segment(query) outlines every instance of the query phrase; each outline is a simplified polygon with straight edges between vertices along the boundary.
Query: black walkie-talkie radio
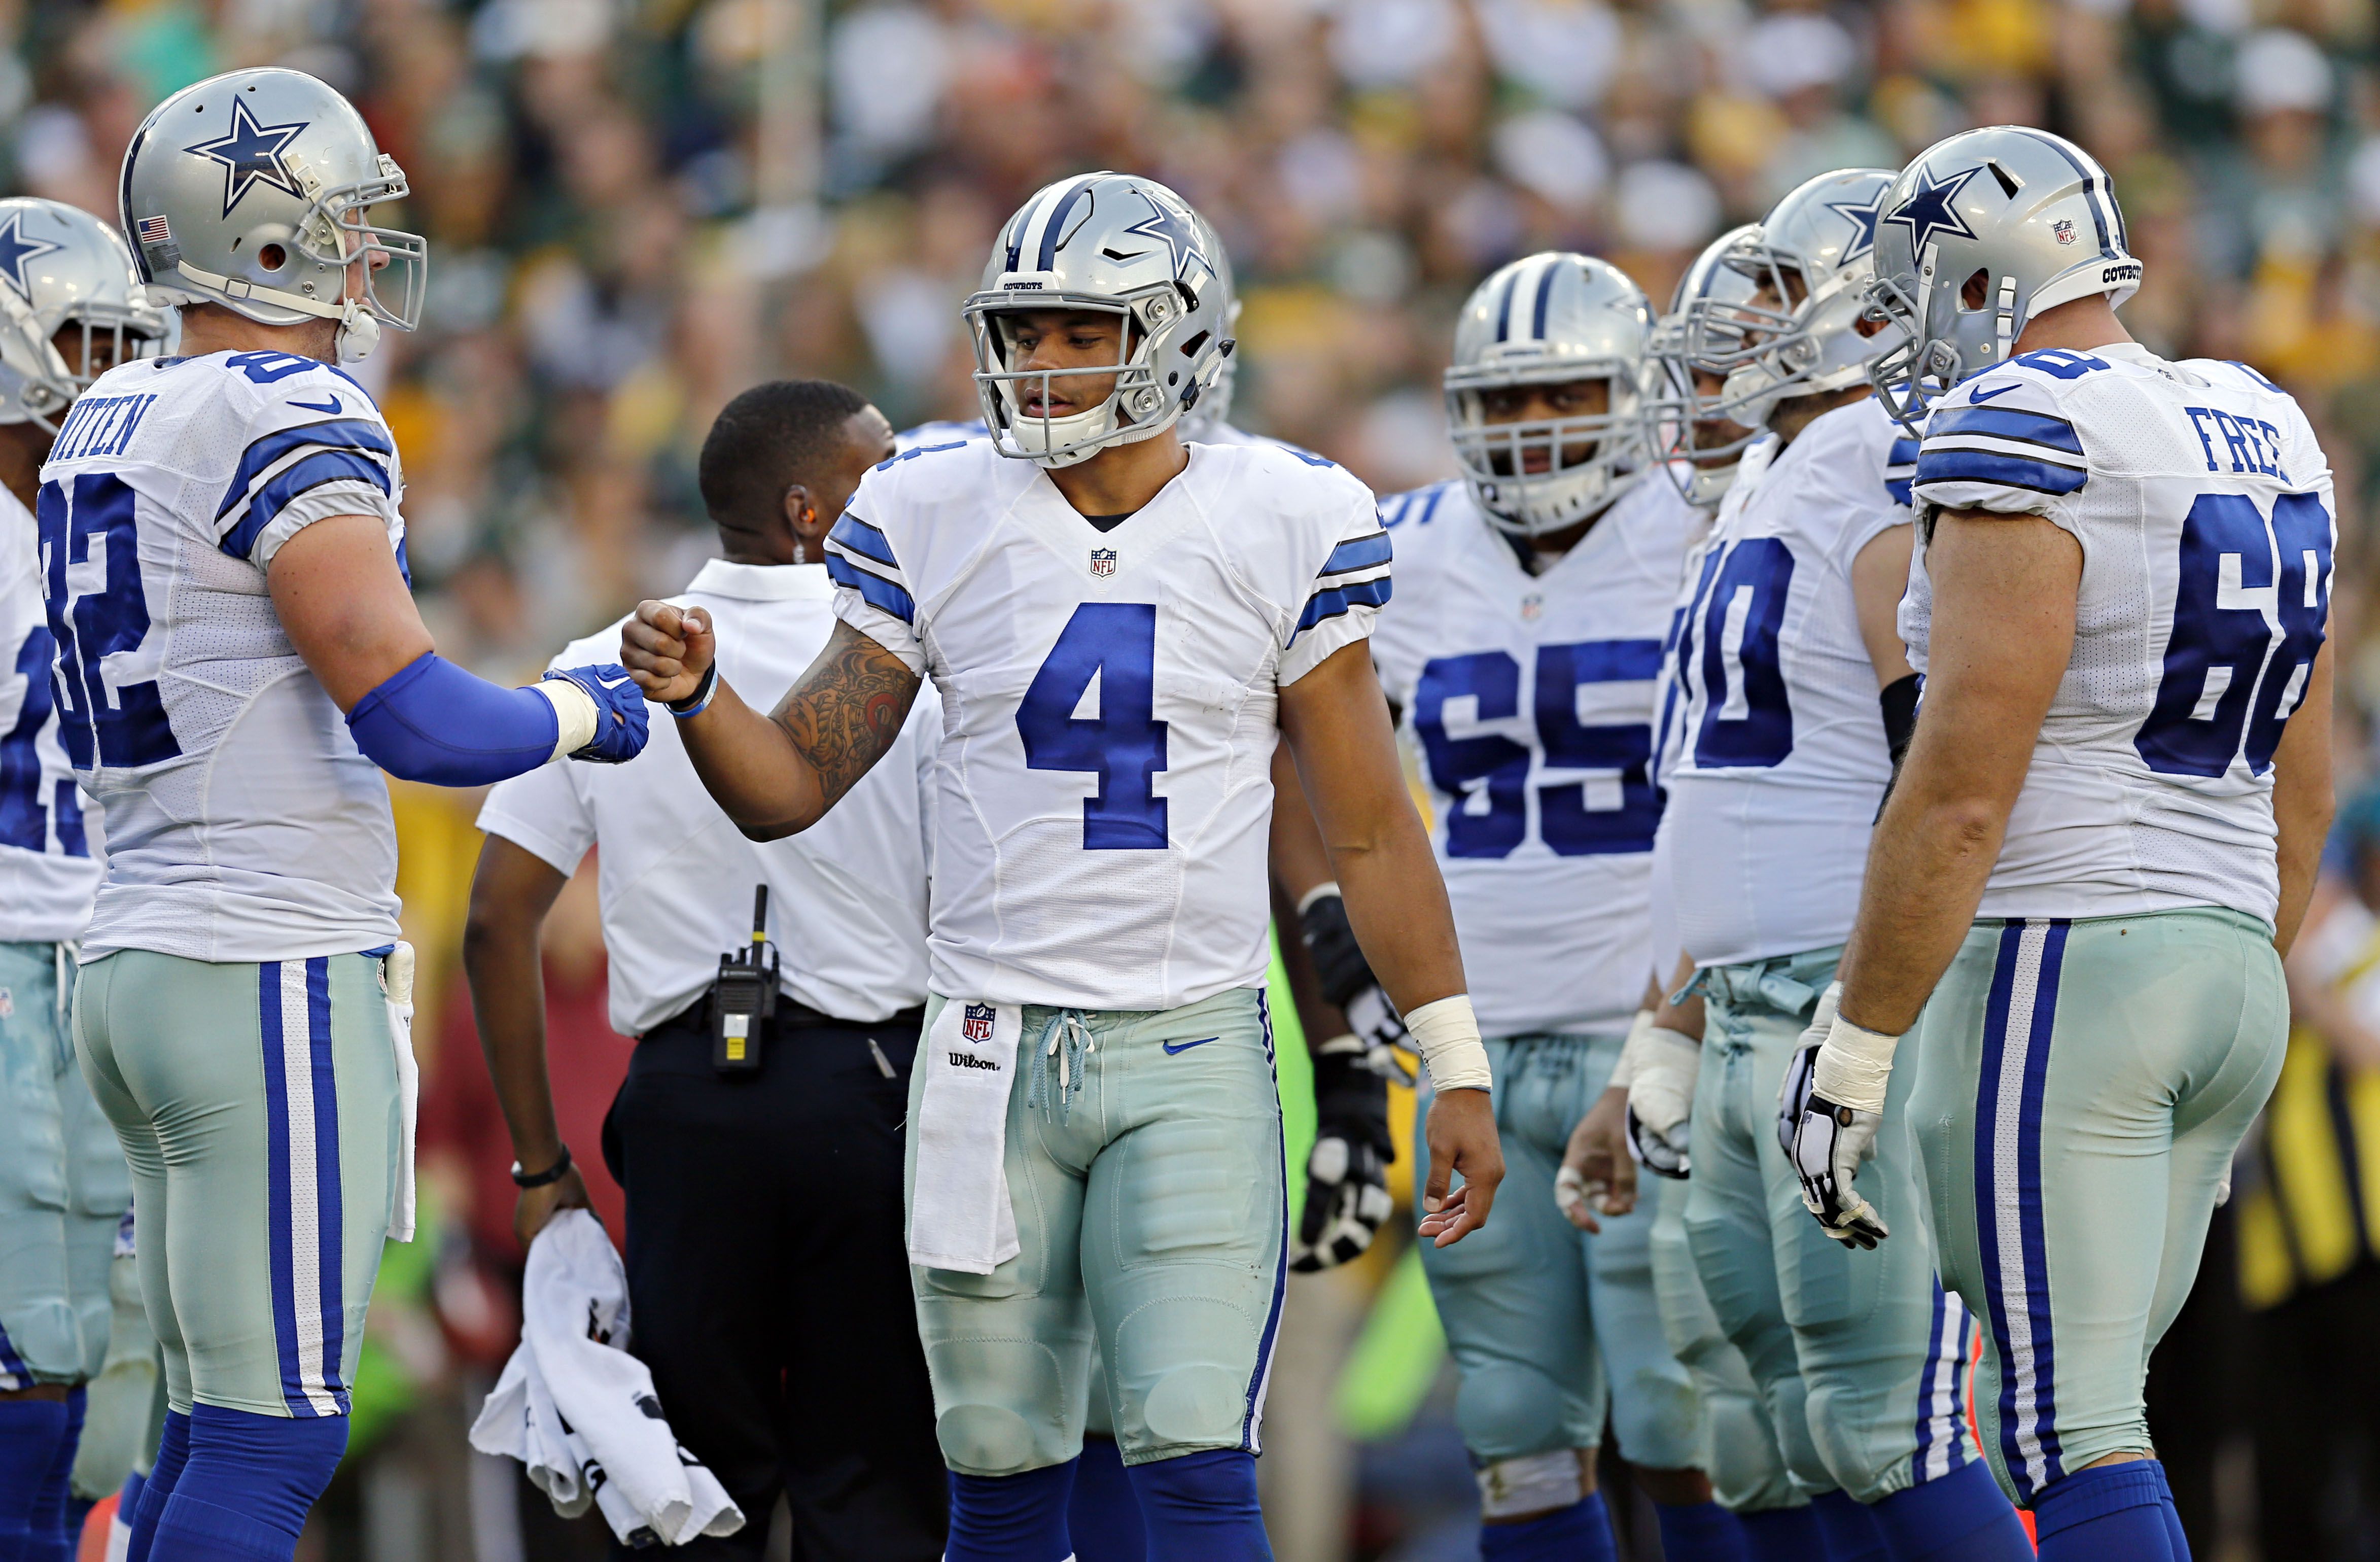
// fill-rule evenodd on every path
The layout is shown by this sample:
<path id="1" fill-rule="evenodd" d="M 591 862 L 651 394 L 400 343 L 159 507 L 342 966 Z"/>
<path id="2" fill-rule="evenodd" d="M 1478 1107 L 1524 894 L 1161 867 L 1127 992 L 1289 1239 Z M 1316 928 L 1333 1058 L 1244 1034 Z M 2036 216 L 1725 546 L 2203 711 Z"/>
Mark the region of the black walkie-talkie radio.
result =
<path id="1" fill-rule="evenodd" d="M 768 886 L 756 885 L 753 928 L 749 944 L 744 949 L 722 954 L 711 997 L 714 1069 L 722 1073 L 750 1072 L 759 1068 L 765 1028 L 774 1012 L 778 991 L 779 954 L 766 937 Z"/>

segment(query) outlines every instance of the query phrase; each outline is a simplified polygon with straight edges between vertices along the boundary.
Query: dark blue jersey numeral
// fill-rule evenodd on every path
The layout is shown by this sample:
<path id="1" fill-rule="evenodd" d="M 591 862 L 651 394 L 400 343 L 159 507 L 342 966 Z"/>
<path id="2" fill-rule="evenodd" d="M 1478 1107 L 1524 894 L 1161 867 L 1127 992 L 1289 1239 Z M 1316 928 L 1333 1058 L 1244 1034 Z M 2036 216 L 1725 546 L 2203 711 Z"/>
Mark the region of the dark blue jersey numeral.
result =
<path id="1" fill-rule="evenodd" d="M 73 766 L 87 771 L 95 763 L 126 769 L 156 763 L 180 754 L 155 681 L 115 682 L 106 677 L 106 657 L 139 651 L 152 626 L 139 567 L 134 491 L 115 475 L 89 474 L 73 477 L 71 492 L 55 482 L 42 485 L 38 495 L 37 516 L 49 628 L 57 644 L 59 735 Z M 89 565 L 96 547 L 102 589 L 69 595 L 68 567 Z"/>
<path id="2" fill-rule="evenodd" d="M 1780 660 L 1779 637 L 1794 569 L 1793 555 L 1779 539 L 1753 537 L 1732 546 L 1705 594 L 1698 654 L 1689 656 L 1683 670 L 1691 677 L 1698 661 L 1705 706 L 1695 738 L 1694 757 L 1697 767 L 1772 767 L 1786 760 L 1793 747 L 1792 714 Z"/>
<path id="3" fill-rule="evenodd" d="M 27 681 L 14 726 L 0 740 L 0 843 L 40 853 L 46 849 L 49 831 L 48 811 L 42 794 L 42 765 L 35 740 L 55 707 L 50 675 L 55 644 L 46 627 L 31 627 L 14 659 L 14 673 Z"/>
<path id="4" fill-rule="evenodd" d="M 1544 784 L 1537 787 L 1540 834 L 1548 847 L 1562 857 L 1649 851 L 1662 801 L 1650 778 L 1652 731 L 1649 722 L 1588 723 L 1579 719 L 1579 689 L 1599 683 L 1652 681 L 1658 675 L 1662 643 L 1647 640 L 1570 643 L 1538 647 L 1530 715 L 1546 768 L 1614 771 L 1621 799 L 1616 808 L 1592 806 L 1587 781 Z M 1533 756 L 1529 746 L 1497 734 L 1453 738 L 1446 730 L 1446 705 L 1468 698 L 1478 724 L 1520 717 L 1520 664 L 1501 650 L 1432 660 L 1417 682 L 1415 721 L 1434 785 L 1442 795 L 1456 799 L 1447 816 L 1447 851 L 1452 857 L 1504 858 L 1524 842 L 1527 833 L 1527 791 Z"/>
<path id="5" fill-rule="evenodd" d="M 226 361 L 228 366 L 239 369 L 250 381 L 261 384 L 270 384 L 303 371 L 320 366 L 318 360 L 277 351 L 259 350 L 233 354 Z"/>
<path id="6" fill-rule="evenodd" d="M 1152 717 L 1156 607 L 1147 604 L 1085 603 L 1075 611 L 1026 691 L 1015 716 L 1029 769 L 1091 772 L 1099 775 L 1099 792 L 1083 802 L 1085 849 L 1162 849 L 1169 846 L 1167 800 L 1153 794 L 1153 777 L 1167 767 L 1168 724 Z M 1095 678 L 1098 682 L 1097 716 L 1075 715 Z"/>

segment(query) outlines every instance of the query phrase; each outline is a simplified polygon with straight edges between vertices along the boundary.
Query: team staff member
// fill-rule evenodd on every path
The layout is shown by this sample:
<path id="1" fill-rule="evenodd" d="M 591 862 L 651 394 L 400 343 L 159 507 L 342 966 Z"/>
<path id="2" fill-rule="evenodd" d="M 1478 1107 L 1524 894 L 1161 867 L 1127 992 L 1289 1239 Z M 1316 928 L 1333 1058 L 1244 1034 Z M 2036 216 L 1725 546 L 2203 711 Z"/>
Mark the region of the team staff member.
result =
<path id="1" fill-rule="evenodd" d="M 793 840 L 755 845 L 701 795 L 674 723 L 658 724 L 651 754 L 591 784 L 561 775 L 495 789 L 479 820 L 488 835 L 475 882 L 465 956 L 480 1031 L 517 1154 L 517 1229 L 525 1244 L 559 1208 L 586 1206 L 586 1191 L 557 1133 L 545 1067 L 538 940 L 541 918 L 589 848 L 597 847 L 613 1028 L 641 1038 L 606 1127 L 603 1153 L 627 1193 L 626 1260 L 638 1355 L 647 1361 L 678 1438 L 719 1477 L 751 1521 L 735 1537 L 694 1541 L 689 1557 L 759 1557 L 779 1490 L 789 1498 L 800 1556 L 891 1562 L 941 1556 L 944 1481 L 903 1248 L 901 1125 L 926 988 L 925 788 L 939 704 L 923 699 L 884 764 L 820 828 Z M 868 467 L 892 453 L 884 418 L 846 386 L 809 380 L 761 384 L 730 402 L 700 454 L 699 482 L 726 557 L 707 562 L 682 599 L 729 628 L 728 677 L 773 699 L 812 660 L 834 624 L 820 542 Z M 715 1070 L 710 993 L 722 954 L 748 941 L 754 884 L 770 886 L 770 932 L 784 960 L 776 1012 L 753 1074 Z M 592 638 L 616 645 L 617 624 Z"/>

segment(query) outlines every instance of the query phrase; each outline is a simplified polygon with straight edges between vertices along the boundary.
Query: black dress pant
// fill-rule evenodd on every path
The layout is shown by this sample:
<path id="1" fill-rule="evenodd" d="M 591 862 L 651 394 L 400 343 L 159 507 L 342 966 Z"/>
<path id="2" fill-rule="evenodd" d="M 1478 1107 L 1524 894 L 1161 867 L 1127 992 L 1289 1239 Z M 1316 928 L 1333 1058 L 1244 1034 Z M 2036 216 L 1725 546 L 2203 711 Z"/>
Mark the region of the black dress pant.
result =
<path id="1" fill-rule="evenodd" d="M 710 1039 L 697 1012 L 643 1038 L 604 1127 L 604 1157 L 625 1191 L 632 1352 L 650 1367 L 660 1399 L 679 1442 L 718 1477 L 747 1518 L 742 1532 L 673 1550 L 686 1558 L 759 1559 L 779 1491 L 790 1501 L 795 1562 L 933 1562 L 942 1554 L 947 1491 L 905 1252 L 902 1124 L 917 1028 L 833 1023 L 771 1027 L 756 1073 L 723 1077 L 710 1067 Z M 895 1072 L 888 1080 L 868 1047 L 871 1039 Z"/>

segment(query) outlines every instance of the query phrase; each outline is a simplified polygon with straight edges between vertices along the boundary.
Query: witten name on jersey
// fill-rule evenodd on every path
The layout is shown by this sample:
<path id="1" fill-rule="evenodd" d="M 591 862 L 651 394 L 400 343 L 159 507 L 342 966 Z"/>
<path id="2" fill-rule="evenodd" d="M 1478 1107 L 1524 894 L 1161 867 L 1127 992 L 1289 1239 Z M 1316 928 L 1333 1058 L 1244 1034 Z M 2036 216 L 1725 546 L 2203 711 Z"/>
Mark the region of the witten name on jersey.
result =
<path id="1" fill-rule="evenodd" d="M 2335 519 L 2331 472 L 2309 423 L 2292 398 L 2244 365 L 2205 360 L 2168 362 L 2129 342 L 2081 352 L 2037 351 L 1967 383 L 1937 405 L 1927 422 L 1915 481 L 1920 506 L 2040 514 L 2076 538 L 2083 553 L 2071 657 L 2045 722 L 1980 909 L 1990 917 L 2083 917 L 2216 905 L 2273 921 L 2278 897 L 2272 762 L 2326 633 Z M 1901 629 L 1922 671 L 1930 626 L 1930 592 L 1920 576 L 1903 604 Z"/>
<path id="2" fill-rule="evenodd" d="M 125 946 L 218 962 L 279 960 L 374 948 L 396 938 L 395 840 L 384 779 L 352 741 L 341 714 L 283 633 L 266 584 L 266 567 L 280 546 L 308 523 L 348 513 L 380 519 L 403 568 L 400 472 L 392 437 L 372 399 L 346 374 L 307 357 L 251 351 L 128 363 L 103 374 L 71 409 L 42 474 L 38 519 L 63 746 L 86 788 L 103 804 L 109 861 L 82 953 L 86 959 Z"/>
<path id="3" fill-rule="evenodd" d="M 1851 579 L 1852 561 L 1876 537 L 1912 519 L 1905 480 L 1915 445 L 1872 397 L 1818 416 L 1781 450 L 1773 435 L 1748 450 L 1694 576 L 1683 583 L 1677 659 L 1684 717 L 1669 778 L 1669 841 L 1679 936 L 1700 965 L 1733 964 L 1828 947 L 1847 938 L 1856 909 L 1869 835 L 1890 770 L 1875 668 L 1861 634 Z"/>
<path id="4" fill-rule="evenodd" d="M 6 489 L 0 489 L 0 942 L 57 943 L 79 939 L 86 930 L 102 869 L 92 848 L 97 821 L 87 821 L 79 787 L 60 741 L 51 683 L 53 644 L 43 606 L 35 519 Z"/>
<path id="5" fill-rule="evenodd" d="M 1486 1035 L 1622 1031 L 1641 1000 L 1654 952 L 1648 931 L 1651 852 L 1662 800 L 1650 769 L 1663 638 L 1694 510 L 1657 473 L 1636 483 L 1547 572 L 1533 577 L 1457 482 L 1388 499 L 1381 509 L 1395 544 L 1400 590 L 1373 631 L 1373 658 L 1419 752 L 1434 805 L 1434 844 L 1450 896 L 1475 1012 Z"/>
<path id="6" fill-rule="evenodd" d="M 828 540 L 839 616 L 935 682 L 942 697 L 929 952 L 933 990 L 946 996 L 1123 1010 L 1164 1010 L 1265 979 L 1271 760 L 1278 738 L 1278 690 L 1367 632 L 1390 592 L 1390 546 L 1367 489 L 1334 464 L 1276 447 L 1191 445 L 1188 467 L 1143 508 L 1104 533 L 1070 506 L 1042 470 L 976 441 L 915 448 L 871 470 Z"/>

